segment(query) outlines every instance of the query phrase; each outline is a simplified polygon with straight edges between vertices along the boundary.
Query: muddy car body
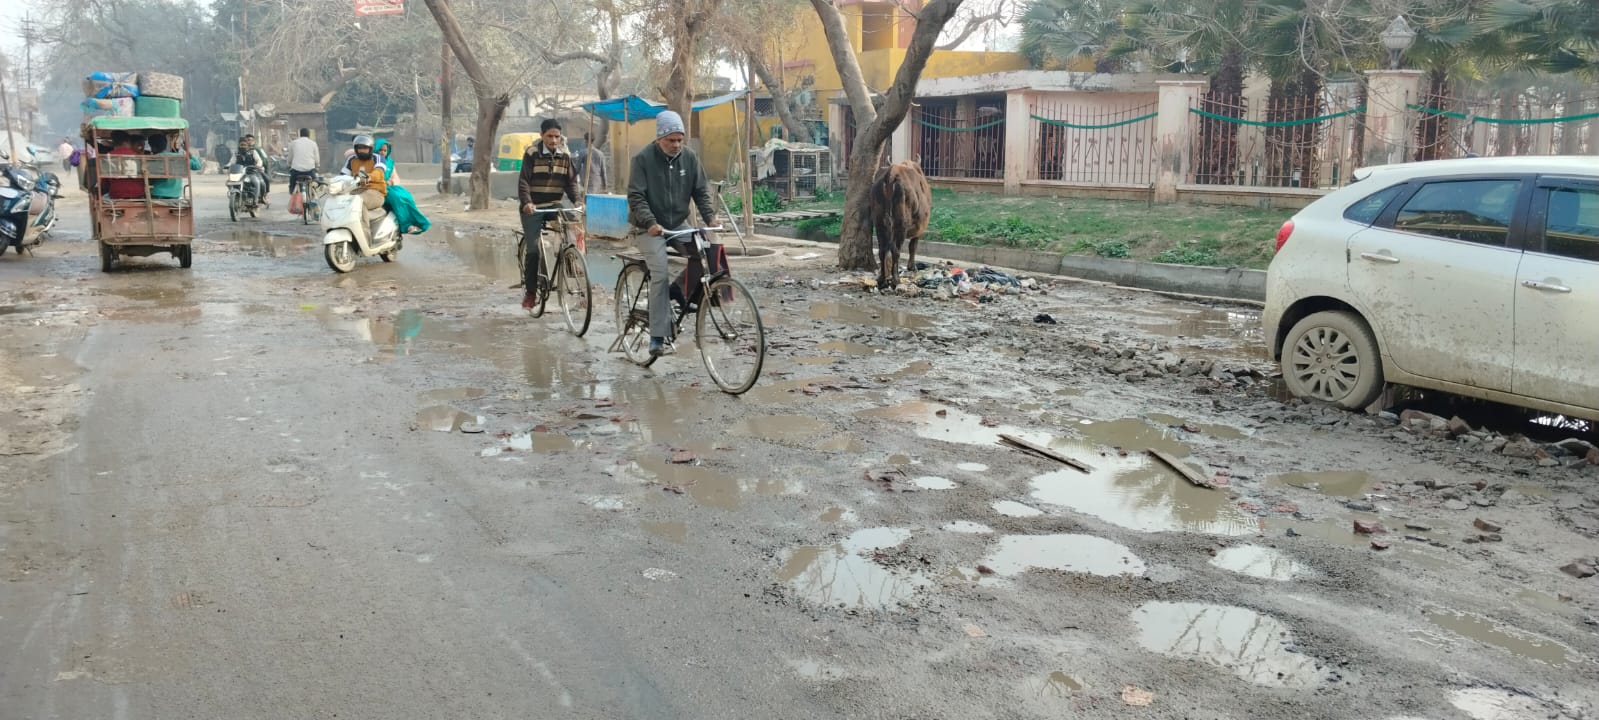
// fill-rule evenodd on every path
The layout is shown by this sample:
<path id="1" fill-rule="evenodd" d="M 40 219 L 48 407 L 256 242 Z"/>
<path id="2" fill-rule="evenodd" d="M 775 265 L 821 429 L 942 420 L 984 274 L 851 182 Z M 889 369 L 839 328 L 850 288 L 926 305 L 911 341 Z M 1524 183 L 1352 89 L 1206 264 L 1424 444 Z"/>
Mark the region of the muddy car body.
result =
<path id="1" fill-rule="evenodd" d="M 1279 230 L 1277 253 L 1269 269 L 1264 326 L 1290 392 L 1354 410 L 1375 401 L 1387 383 L 1421 387 L 1577 417 L 1599 420 L 1599 377 L 1590 369 L 1599 352 L 1599 326 L 1591 321 L 1599 306 L 1599 163 L 1579 157 L 1522 157 L 1439 161 L 1379 167 L 1357 173 L 1355 182 L 1306 207 Z"/>

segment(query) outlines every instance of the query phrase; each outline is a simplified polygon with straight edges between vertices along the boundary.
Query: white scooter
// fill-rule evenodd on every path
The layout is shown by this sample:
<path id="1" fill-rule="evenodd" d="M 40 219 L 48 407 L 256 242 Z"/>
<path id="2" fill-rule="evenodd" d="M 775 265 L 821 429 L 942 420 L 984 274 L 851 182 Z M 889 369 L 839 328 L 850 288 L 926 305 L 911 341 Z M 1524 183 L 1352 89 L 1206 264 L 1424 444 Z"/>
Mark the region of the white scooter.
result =
<path id="1" fill-rule="evenodd" d="M 321 200 L 321 226 L 324 231 L 324 253 L 328 266 L 338 273 L 349 273 L 355 268 L 357 258 L 377 255 L 385 262 L 394 262 L 402 245 L 403 236 L 393 214 L 381 208 L 365 211 L 360 193 L 366 184 L 366 175 L 363 171 L 359 176 L 339 175 L 327 181 L 328 195 Z"/>

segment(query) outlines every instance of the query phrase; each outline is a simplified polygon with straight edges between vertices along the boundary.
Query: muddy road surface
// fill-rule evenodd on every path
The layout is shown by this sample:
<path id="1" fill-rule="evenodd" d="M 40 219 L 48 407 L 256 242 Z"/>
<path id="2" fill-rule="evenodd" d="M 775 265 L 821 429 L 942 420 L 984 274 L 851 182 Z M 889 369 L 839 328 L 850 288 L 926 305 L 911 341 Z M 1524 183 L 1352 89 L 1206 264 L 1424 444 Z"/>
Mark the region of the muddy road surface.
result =
<path id="1" fill-rule="evenodd" d="M 1599 473 L 1583 440 L 1550 428 L 1531 436 L 1407 408 L 1370 416 L 1277 401 L 1254 310 L 1053 279 L 988 301 L 868 295 L 828 264 L 829 250 L 771 241 L 733 265 L 761 302 L 772 351 L 762 383 L 740 399 L 714 391 L 690 345 L 647 372 L 605 352 L 615 329 L 604 301 L 588 338 L 571 338 L 556 314 L 534 321 L 518 310 L 510 232 L 433 203 L 434 231 L 408 241 L 396 264 L 369 260 L 344 277 L 326 268 L 313 232 L 274 207 L 260 219 L 228 223 L 215 176 L 196 180 L 203 228 L 191 271 L 160 255 L 103 275 L 87 237 L 82 198 L 67 201 L 68 225 L 33 257 L 0 258 L 0 718 L 76 718 L 1294 718 L 1593 718 L 1599 697 L 1599 577 L 1581 577 L 1599 558 Z M 616 247 L 590 243 L 591 275 L 608 286 Z M 1000 444 L 1002 434 L 1046 450 L 1040 455 Z"/>

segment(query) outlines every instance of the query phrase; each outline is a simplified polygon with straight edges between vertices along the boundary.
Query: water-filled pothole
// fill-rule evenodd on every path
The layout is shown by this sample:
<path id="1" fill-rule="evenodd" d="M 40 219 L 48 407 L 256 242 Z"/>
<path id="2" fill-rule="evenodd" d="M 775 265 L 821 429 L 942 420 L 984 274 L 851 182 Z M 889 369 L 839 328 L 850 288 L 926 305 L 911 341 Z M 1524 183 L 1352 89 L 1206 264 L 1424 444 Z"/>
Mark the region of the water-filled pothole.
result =
<path id="1" fill-rule="evenodd" d="M 912 329 L 924 329 L 933 327 L 933 322 L 925 316 L 900 311 L 877 308 L 864 308 L 833 302 L 817 302 L 810 305 L 810 318 L 815 319 L 831 319 L 849 323 L 873 325 L 882 327 Z"/>
<path id="2" fill-rule="evenodd" d="M 1257 684 L 1279 687 L 1306 687 L 1319 684 L 1321 676 L 1316 660 L 1298 652 L 1290 652 L 1291 634 L 1286 625 L 1270 617 L 1245 608 L 1196 603 L 1155 601 L 1144 604 L 1133 612 L 1132 619 L 1138 627 L 1140 644 L 1148 650 L 1171 657 L 1198 661 L 1228 669 L 1241 678 Z"/>
<path id="3" fill-rule="evenodd" d="M 856 609 L 894 610 L 920 590 L 932 583 L 923 574 L 890 569 L 865 554 L 903 544 L 911 535 L 911 530 L 899 528 L 872 528 L 857 531 L 838 543 L 827 546 L 805 546 L 793 550 L 777 573 L 777 578 L 805 599 L 823 606 Z"/>
<path id="4" fill-rule="evenodd" d="M 1209 563 L 1214 566 L 1233 572 L 1257 578 L 1284 581 L 1291 580 L 1304 571 L 1304 567 L 1284 553 L 1272 548 L 1250 545 L 1245 545 L 1221 549 Z"/>
<path id="5" fill-rule="evenodd" d="M 1001 537 L 983 563 L 997 574 L 1003 576 L 1016 575 L 1031 569 L 1084 573 L 1103 576 L 1142 575 L 1146 569 L 1144 562 L 1124 546 L 1106 539 L 1090 535 L 1061 534 L 1057 535 L 1012 535 Z"/>
<path id="6" fill-rule="evenodd" d="M 1427 610 L 1423 615 L 1434 625 L 1464 637 L 1503 649 L 1515 656 L 1539 661 L 1554 667 L 1566 666 L 1570 658 L 1567 648 L 1554 641 L 1538 638 L 1480 616 L 1447 610 Z"/>

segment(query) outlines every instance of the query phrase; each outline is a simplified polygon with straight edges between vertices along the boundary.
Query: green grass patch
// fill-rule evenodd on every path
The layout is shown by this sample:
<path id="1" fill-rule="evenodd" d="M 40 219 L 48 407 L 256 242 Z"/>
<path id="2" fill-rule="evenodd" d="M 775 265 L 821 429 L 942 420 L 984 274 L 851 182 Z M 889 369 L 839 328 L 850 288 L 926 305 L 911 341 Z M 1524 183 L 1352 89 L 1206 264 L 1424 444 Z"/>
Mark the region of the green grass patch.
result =
<path id="1" fill-rule="evenodd" d="M 1074 198 L 1012 197 L 983 193 L 961 193 L 935 188 L 927 240 L 977 246 L 994 245 L 1024 249 L 1195 265 L 1263 268 L 1270 262 L 1275 231 L 1294 211 L 1251 208 L 1178 205 L 1152 205 L 1142 202 Z M 797 224 L 809 236 L 825 233 L 836 238 L 841 222 L 837 217 L 803 221 Z M 794 207 L 816 209 L 841 209 L 841 195 Z"/>

